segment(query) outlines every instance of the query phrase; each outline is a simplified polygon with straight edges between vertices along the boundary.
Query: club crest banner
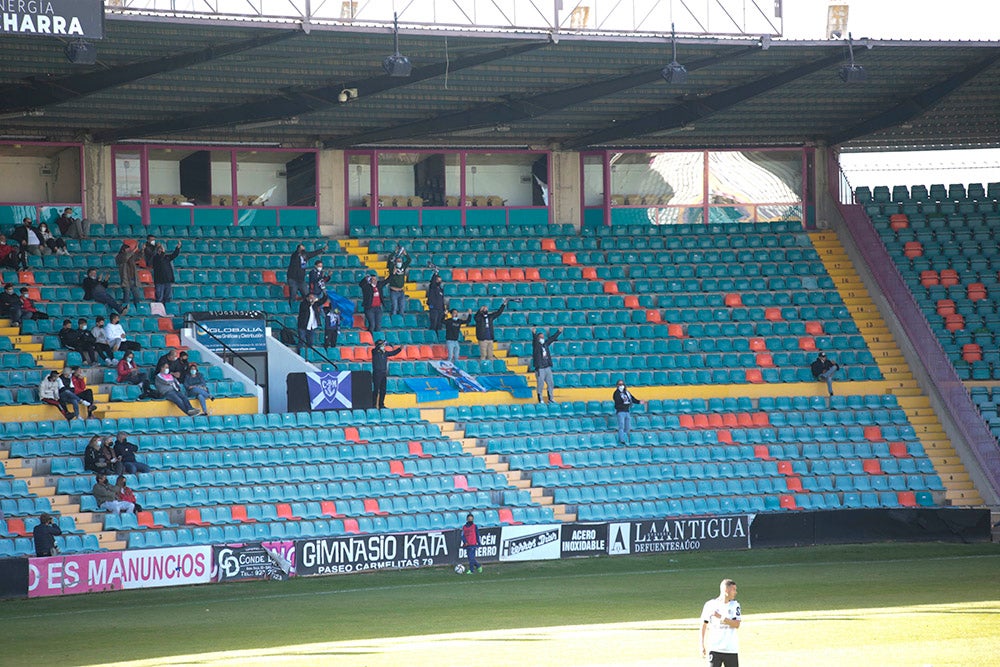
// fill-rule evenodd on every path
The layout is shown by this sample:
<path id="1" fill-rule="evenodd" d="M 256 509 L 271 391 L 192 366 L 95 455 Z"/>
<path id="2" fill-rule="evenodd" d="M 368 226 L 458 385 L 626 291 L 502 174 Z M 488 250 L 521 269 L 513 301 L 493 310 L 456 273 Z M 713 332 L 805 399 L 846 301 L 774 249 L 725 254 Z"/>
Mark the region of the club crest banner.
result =
<path id="1" fill-rule="evenodd" d="M 352 394 L 352 371 L 347 371 L 334 372 L 306 373 L 311 410 L 315 411 L 326 410 L 351 409 L 353 405 Z"/>

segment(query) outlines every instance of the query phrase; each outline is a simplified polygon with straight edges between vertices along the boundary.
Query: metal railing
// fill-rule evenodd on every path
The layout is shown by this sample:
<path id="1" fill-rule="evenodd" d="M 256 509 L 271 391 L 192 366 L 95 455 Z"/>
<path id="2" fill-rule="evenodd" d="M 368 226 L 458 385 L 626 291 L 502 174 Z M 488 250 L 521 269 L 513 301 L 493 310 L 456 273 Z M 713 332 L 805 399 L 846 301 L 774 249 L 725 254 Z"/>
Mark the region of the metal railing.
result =
<path id="1" fill-rule="evenodd" d="M 303 347 L 314 353 L 325 362 L 333 366 L 334 370 L 339 370 L 338 364 L 327 356 L 313 345 L 307 345 L 303 346 L 302 342 L 299 338 L 298 330 L 288 326 L 279 320 L 272 318 L 266 318 L 265 322 L 269 324 L 277 326 L 282 331 L 287 331 L 291 332 L 296 342 L 296 346 L 299 350 L 299 353 L 308 363 L 310 360 L 300 353 Z"/>
<path id="2" fill-rule="evenodd" d="M 205 334 L 223 348 L 219 355 L 225 363 L 232 365 L 233 359 L 240 359 L 252 372 L 252 378 L 255 386 L 261 386 L 259 381 L 257 369 L 249 360 L 218 337 L 210 330 L 193 318 L 187 318 L 184 324 L 196 328 Z"/>

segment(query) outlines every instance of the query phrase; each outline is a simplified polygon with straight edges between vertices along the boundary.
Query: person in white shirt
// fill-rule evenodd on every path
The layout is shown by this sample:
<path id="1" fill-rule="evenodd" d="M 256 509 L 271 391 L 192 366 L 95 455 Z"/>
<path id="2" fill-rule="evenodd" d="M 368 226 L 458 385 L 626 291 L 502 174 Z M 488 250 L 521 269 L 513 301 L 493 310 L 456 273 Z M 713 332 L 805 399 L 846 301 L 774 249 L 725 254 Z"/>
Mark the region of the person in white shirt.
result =
<path id="1" fill-rule="evenodd" d="M 736 582 L 730 579 L 724 579 L 720 584 L 720 595 L 706 602 L 701 615 L 701 651 L 703 658 L 707 658 L 710 667 L 738 667 L 738 638 L 737 631 L 741 624 L 741 610 L 739 602 L 736 600 L 737 586 Z"/>
<path id="2" fill-rule="evenodd" d="M 124 328 L 120 323 L 120 316 L 113 312 L 110 316 L 110 322 L 103 327 L 105 342 L 109 345 L 114 352 L 118 352 L 119 349 L 126 340 L 126 336 Z M 98 336 L 99 343 L 101 341 L 100 335 Z"/>

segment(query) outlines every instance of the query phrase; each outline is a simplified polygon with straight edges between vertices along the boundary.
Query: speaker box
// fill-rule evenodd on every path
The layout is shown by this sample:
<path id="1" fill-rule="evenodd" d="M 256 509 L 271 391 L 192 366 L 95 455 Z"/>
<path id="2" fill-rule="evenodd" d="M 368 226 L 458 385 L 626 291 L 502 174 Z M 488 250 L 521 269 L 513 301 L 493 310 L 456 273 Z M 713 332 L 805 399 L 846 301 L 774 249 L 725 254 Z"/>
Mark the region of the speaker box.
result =
<path id="1" fill-rule="evenodd" d="M 65 48 L 65 53 L 66 57 L 70 63 L 78 65 L 92 65 L 96 64 L 97 56 L 96 46 L 80 39 L 67 44 Z"/>

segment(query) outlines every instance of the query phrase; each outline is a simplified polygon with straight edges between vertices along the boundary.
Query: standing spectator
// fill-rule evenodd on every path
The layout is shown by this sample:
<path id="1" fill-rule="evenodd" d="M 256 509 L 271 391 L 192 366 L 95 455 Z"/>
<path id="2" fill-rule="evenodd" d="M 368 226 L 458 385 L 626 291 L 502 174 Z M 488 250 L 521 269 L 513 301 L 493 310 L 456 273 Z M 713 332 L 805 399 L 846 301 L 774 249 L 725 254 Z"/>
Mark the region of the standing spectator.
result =
<path id="1" fill-rule="evenodd" d="M 634 397 L 628 390 L 624 379 L 619 379 L 613 397 L 618 428 L 618 443 L 628 446 L 631 427 L 631 415 L 630 411 L 632 406 L 642 402 Z"/>
<path id="2" fill-rule="evenodd" d="M 154 234 L 149 234 L 144 245 L 143 245 L 141 250 L 143 263 L 147 269 L 152 269 L 152 260 L 157 251 L 158 245 Z"/>
<path id="3" fill-rule="evenodd" d="M 557 340 L 563 331 L 562 327 L 547 339 L 544 332 L 539 331 L 533 336 L 532 361 L 536 378 L 537 400 L 540 404 L 543 399 L 543 384 L 547 389 L 548 403 L 554 403 L 554 383 L 552 367 L 553 363 L 549 348 Z"/>
<path id="4" fill-rule="evenodd" d="M 49 316 L 44 312 L 37 310 L 34 302 L 29 295 L 29 289 L 23 286 L 20 291 L 20 296 L 22 311 L 22 318 L 34 320 L 48 320 Z"/>
<path id="5" fill-rule="evenodd" d="M 68 421 L 73 419 L 77 416 L 78 408 L 77 402 L 64 400 L 62 393 L 63 388 L 63 384 L 60 379 L 58 371 L 52 370 L 41 382 L 39 388 L 39 395 L 41 402 L 50 405 L 57 407 L 61 413 Z M 70 412 L 68 408 L 69 404 L 74 406 L 74 411 Z"/>
<path id="6" fill-rule="evenodd" d="M 323 318 L 322 311 L 317 305 L 317 296 L 310 292 L 305 299 L 300 303 L 297 320 L 298 339 L 300 354 L 307 348 L 311 348 L 313 344 L 314 331 L 322 326 Z"/>
<path id="7" fill-rule="evenodd" d="M 10 269 L 15 271 L 22 267 L 27 268 L 22 263 L 20 250 L 16 246 L 8 244 L 6 235 L 0 233 L 0 268 Z"/>
<path id="8" fill-rule="evenodd" d="M 67 206 L 61 215 L 57 220 L 57 225 L 62 236 L 79 240 L 86 239 L 89 234 L 90 221 L 84 219 L 82 220 L 73 216 L 73 209 Z"/>
<path id="9" fill-rule="evenodd" d="M 79 352 L 83 358 L 88 364 L 92 365 L 97 363 L 97 354 L 93 347 L 88 347 L 87 341 L 81 341 L 79 335 L 79 329 L 73 329 L 71 325 L 71 320 L 65 319 L 61 328 L 58 333 L 58 336 L 61 346 L 66 349 Z"/>
<path id="10" fill-rule="evenodd" d="M 327 244 L 311 252 L 307 252 L 304 244 L 299 243 L 290 259 L 286 274 L 286 278 L 288 289 L 288 299 L 289 307 L 293 306 L 297 296 L 304 300 L 309 292 L 306 281 L 306 267 L 309 260 L 321 254 L 327 249 Z"/>
<path id="11" fill-rule="evenodd" d="M 130 513 L 135 513 L 134 503 L 118 499 L 118 493 L 115 487 L 112 487 L 108 481 L 106 474 L 97 474 L 95 483 L 91 492 L 100 508 L 118 515 L 123 512 Z"/>
<path id="12" fill-rule="evenodd" d="M 834 396 L 833 383 L 833 379 L 836 373 L 840 369 L 839 365 L 829 360 L 824 352 L 820 352 L 815 360 L 811 363 L 811 372 L 814 378 L 818 381 L 825 381 L 830 396 Z"/>
<path id="13" fill-rule="evenodd" d="M 375 342 L 375 346 L 372 352 L 372 367 L 373 397 L 376 407 L 381 408 L 385 408 L 385 401 L 387 388 L 388 366 L 388 357 L 396 356 L 402 352 L 402 347 L 398 345 L 394 351 L 386 351 L 384 338 Z"/>
<path id="14" fill-rule="evenodd" d="M 396 315 L 403 315 L 406 309 L 407 299 L 405 288 L 406 282 L 408 278 L 408 269 L 410 261 L 410 257 L 405 254 L 395 256 L 389 266 L 387 280 L 389 288 L 391 314 Z"/>
<path id="15" fill-rule="evenodd" d="M 142 508 L 138 503 L 133 489 L 127 486 L 127 478 L 123 475 L 119 475 L 116 480 L 115 488 L 117 495 L 117 500 L 133 504 L 133 512 L 141 512 Z"/>
<path id="16" fill-rule="evenodd" d="M 181 249 L 181 243 L 178 242 L 173 252 L 167 253 L 162 245 L 158 246 L 156 252 L 152 258 L 152 270 L 156 301 L 165 304 L 170 302 L 172 298 L 172 287 L 175 280 L 172 262 L 178 257 Z"/>
<path id="17" fill-rule="evenodd" d="M 65 240 L 53 236 L 47 224 L 43 222 L 38 227 L 38 234 L 41 239 L 43 244 L 50 250 L 52 254 L 59 255 L 69 255 Z"/>
<path id="18" fill-rule="evenodd" d="M 103 359 L 106 364 L 110 365 L 114 365 L 114 356 L 107 345 L 99 346 L 96 338 L 92 332 L 88 330 L 88 323 L 86 318 L 79 318 L 76 332 L 77 346 L 82 349 L 87 349 L 92 350 Z M 96 358 L 91 363 L 96 363 Z"/>
<path id="19" fill-rule="evenodd" d="M 14 291 L 14 285 L 8 282 L 4 287 L 3 291 L 0 295 L 0 317 L 5 318 L 10 320 L 12 326 L 19 326 L 22 320 L 23 306 L 21 299 Z"/>
<path id="20" fill-rule="evenodd" d="M 110 321 L 104 326 L 105 336 L 108 344 L 115 353 L 120 350 L 125 351 L 134 351 L 141 350 L 141 345 L 136 342 L 127 340 L 127 335 L 122 324 L 120 322 L 120 316 L 113 312 L 110 316 Z"/>
<path id="21" fill-rule="evenodd" d="M 314 295 L 319 303 L 324 303 L 328 298 L 326 291 L 326 285 L 333 275 L 329 273 L 324 273 L 324 266 L 322 260 L 317 260 L 314 264 L 314 268 L 308 272 L 308 294 Z"/>
<path id="22" fill-rule="evenodd" d="M 508 300 L 504 298 L 501 307 L 490 313 L 487 306 L 481 306 L 479 310 L 474 317 L 477 339 L 479 343 L 480 351 L 480 360 L 491 360 L 495 359 L 493 346 L 494 338 L 494 322 L 505 310 Z"/>
<path id="23" fill-rule="evenodd" d="M 101 435 L 93 435 L 88 443 L 83 454 L 83 464 L 84 470 L 100 474 L 118 474 L 122 468 L 121 463 L 115 455 L 112 447 L 106 445 Z"/>
<path id="24" fill-rule="evenodd" d="M 11 234 L 11 239 L 17 243 L 23 255 L 31 254 L 39 257 L 51 254 L 51 250 L 44 245 L 37 229 L 33 227 L 31 218 L 25 217 L 22 221 L 22 225 L 14 228 Z M 22 261 L 26 269 L 26 257 L 22 257 Z"/>
<path id="25" fill-rule="evenodd" d="M 741 625 L 741 607 L 736 598 L 737 584 L 731 579 L 724 579 L 720 584 L 720 595 L 706 602 L 701 615 L 701 647 L 702 657 L 707 659 L 710 667 L 738 667 L 738 638 L 737 631 Z"/>
<path id="26" fill-rule="evenodd" d="M 80 367 L 73 367 L 70 379 L 70 387 L 73 392 L 88 409 L 88 419 L 94 417 L 95 407 L 96 403 L 94 398 L 93 391 L 87 387 L 87 381 L 85 375 Z"/>
<path id="27" fill-rule="evenodd" d="M 123 313 L 127 312 L 129 306 L 119 304 L 113 297 L 108 290 L 108 278 L 107 274 L 100 277 L 96 268 L 89 268 L 82 283 L 84 291 L 84 299 L 98 302 L 107 306 L 112 312 Z"/>
<path id="28" fill-rule="evenodd" d="M 159 393 L 160 397 L 173 403 L 183 412 L 189 416 L 194 416 L 199 414 L 199 410 L 192 408 L 188 400 L 184 396 L 182 387 L 170 372 L 169 364 L 166 363 L 161 365 L 155 379 L 155 389 Z"/>
<path id="29" fill-rule="evenodd" d="M 429 282 L 426 292 L 426 299 L 429 312 L 429 326 L 430 330 L 437 332 L 442 328 L 444 317 L 445 299 L 443 283 L 439 272 L 435 269 Z"/>
<path id="30" fill-rule="evenodd" d="M 459 318 L 457 309 L 450 310 L 450 317 L 444 321 L 445 333 L 445 343 L 447 354 L 447 360 L 453 365 L 457 365 L 460 348 L 459 341 L 461 334 L 461 327 L 469 324 L 471 320 L 471 314 L 467 313 L 465 319 Z"/>
<path id="31" fill-rule="evenodd" d="M 371 333 L 375 333 L 381 331 L 382 300 L 381 290 L 387 280 L 380 280 L 374 275 L 369 275 L 362 279 L 359 284 L 362 292 L 362 302 L 367 330 Z"/>
<path id="32" fill-rule="evenodd" d="M 206 399 L 215 400 L 208 388 L 204 375 L 202 375 L 196 363 L 191 363 L 186 377 L 183 383 L 188 398 L 197 399 L 201 406 L 201 411 L 202 415 L 209 415 Z"/>
<path id="33" fill-rule="evenodd" d="M 466 524 L 461 528 L 460 541 L 461 547 L 466 549 L 469 564 L 467 574 L 482 573 L 483 569 L 476 557 L 479 541 L 478 528 L 474 522 L 474 516 L 468 513 Z"/>
<path id="34" fill-rule="evenodd" d="M 132 351 L 127 351 L 117 365 L 118 383 L 141 384 L 148 379 L 147 373 L 139 368 L 134 359 L 134 355 Z"/>
<path id="35" fill-rule="evenodd" d="M 324 347 L 327 349 L 331 347 L 337 348 L 339 334 L 339 330 L 342 319 L 342 315 L 340 308 L 331 304 L 325 311 L 325 334 Z"/>
<path id="36" fill-rule="evenodd" d="M 53 523 L 53 517 L 47 513 L 42 513 L 39 522 L 33 529 L 33 535 L 36 557 L 46 557 L 53 556 L 58 554 L 58 549 L 55 542 L 55 537 L 62 534 L 60 527 Z"/>
<path id="37" fill-rule="evenodd" d="M 396 242 L 396 247 L 389 257 L 389 264 L 392 265 L 398 260 L 403 260 L 408 267 L 411 262 L 411 259 L 401 240 Z"/>
<path id="38" fill-rule="evenodd" d="M 115 257 L 115 261 L 118 268 L 122 293 L 122 303 L 131 300 L 132 306 L 137 306 L 142 298 L 142 291 L 139 286 L 138 273 L 138 262 L 142 255 L 142 251 L 137 244 L 134 248 L 124 242 Z"/>
<path id="39" fill-rule="evenodd" d="M 124 431 L 119 431 L 113 445 L 115 456 L 120 460 L 124 473 L 129 474 L 147 473 L 150 472 L 149 466 L 141 462 L 138 462 L 135 455 L 139 449 L 138 445 L 128 440 L 127 435 Z"/>

